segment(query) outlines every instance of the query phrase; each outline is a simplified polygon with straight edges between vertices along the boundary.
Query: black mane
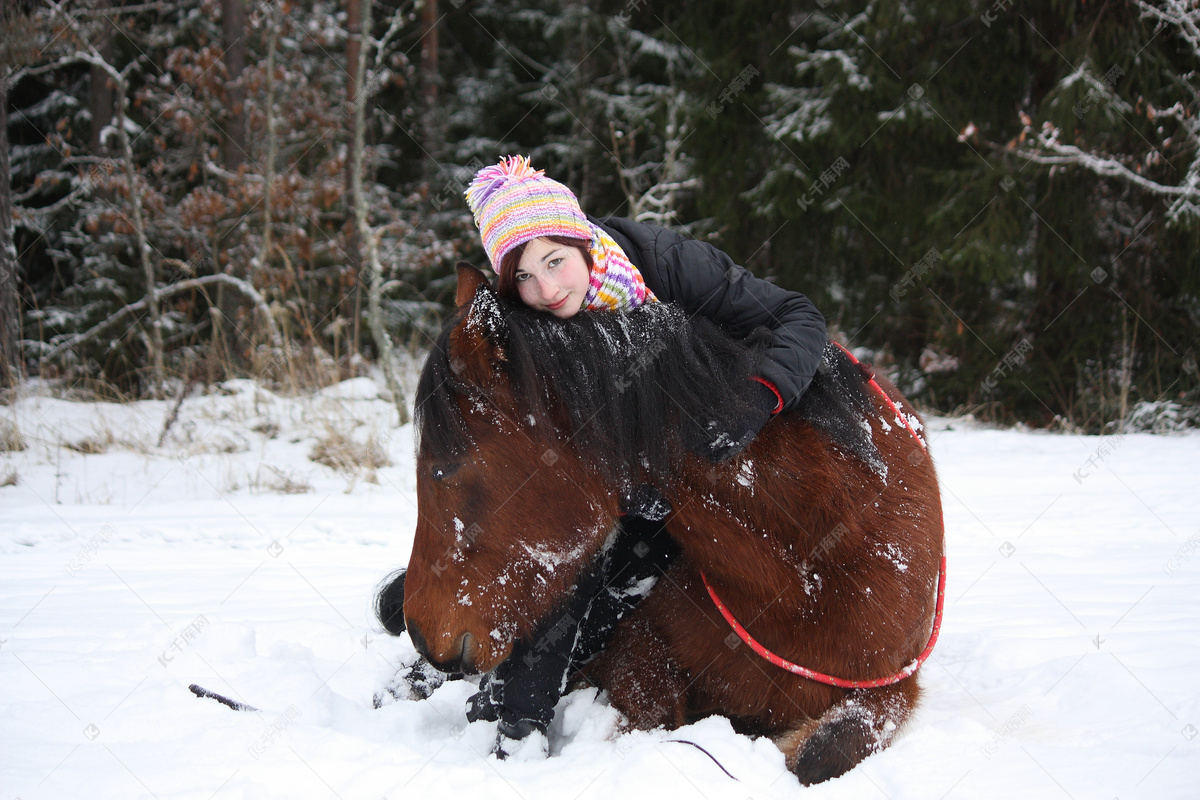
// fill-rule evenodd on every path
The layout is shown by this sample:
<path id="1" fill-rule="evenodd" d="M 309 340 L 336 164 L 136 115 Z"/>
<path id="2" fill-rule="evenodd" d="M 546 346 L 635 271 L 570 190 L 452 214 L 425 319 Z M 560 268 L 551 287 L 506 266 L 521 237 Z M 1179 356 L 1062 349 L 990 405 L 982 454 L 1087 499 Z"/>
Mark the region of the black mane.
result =
<path id="1" fill-rule="evenodd" d="M 670 485 L 684 449 L 694 449 L 709 437 L 704 428 L 712 421 L 733 419 L 746 410 L 754 388 L 748 377 L 755 375 L 770 334 L 762 329 L 746 340 L 735 340 L 705 317 L 691 317 L 675 304 L 649 303 L 625 314 L 597 312 L 577 314 L 565 321 L 497 298 L 484 288 L 477 297 L 467 324 L 482 324 L 504 354 L 503 366 L 522 415 L 521 426 L 560 433 L 559 443 L 588 460 L 619 488 L 627 491 L 645 468 L 658 485 Z M 457 401 L 458 395 L 481 396 L 481 390 L 460 379 L 448 355 L 450 333 L 468 312 L 460 311 L 451 318 L 435 344 L 422 371 L 415 400 L 420 455 L 438 462 L 456 461 L 469 447 Z M 878 456 L 861 420 L 870 403 L 860 371 L 831 343 L 798 412 L 832 437 L 839 446 L 866 460 Z"/>

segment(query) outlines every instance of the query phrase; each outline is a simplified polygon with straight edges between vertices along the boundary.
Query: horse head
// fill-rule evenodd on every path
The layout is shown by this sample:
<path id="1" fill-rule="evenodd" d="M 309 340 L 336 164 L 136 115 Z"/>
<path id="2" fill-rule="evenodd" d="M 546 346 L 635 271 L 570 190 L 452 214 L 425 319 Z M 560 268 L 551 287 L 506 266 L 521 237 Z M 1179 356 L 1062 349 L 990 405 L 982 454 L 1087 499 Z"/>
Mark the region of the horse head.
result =
<path id="1" fill-rule="evenodd" d="M 618 498 L 596 471 L 587 469 L 551 422 L 563 409 L 545 406 L 541 412 L 524 407 L 507 362 L 506 309 L 477 269 L 461 263 L 458 268 L 457 311 L 437 342 L 422 373 L 416 397 L 418 442 L 417 473 L 418 520 L 405 588 L 404 615 L 413 643 L 435 666 L 446 671 L 487 672 L 508 657 L 515 641 L 528 635 L 571 590 L 581 571 L 606 542 L 618 512 Z"/>

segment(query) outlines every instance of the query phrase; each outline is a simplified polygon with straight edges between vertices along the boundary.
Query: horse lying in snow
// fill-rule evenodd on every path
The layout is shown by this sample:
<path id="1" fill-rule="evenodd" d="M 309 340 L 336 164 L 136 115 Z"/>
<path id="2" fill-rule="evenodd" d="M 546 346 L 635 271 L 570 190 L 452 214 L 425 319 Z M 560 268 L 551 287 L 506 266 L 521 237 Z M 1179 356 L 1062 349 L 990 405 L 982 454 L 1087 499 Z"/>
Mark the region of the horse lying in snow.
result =
<path id="1" fill-rule="evenodd" d="M 617 519 L 622 492 L 646 482 L 655 485 L 675 509 L 666 526 L 682 553 L 585 672 L 635 728 L 677 727 L 713 713 L 729 717 L 738 731 L 773 737 L 792 771 L 807 785 L 839 775 L 888 744 L 918 703 L 917 656 L 931 647 L 944 535 L 935 470 L 895 387 L 880 378 L 880 389 L 843 350 L 832 344 L 799 409 L 779 416 L 738 456 L 715 466 L 691 452 L 701 420 L 716 419 L 740 402 L 759 353 L 754 342 L 734 342 L 712 324 L 664 304 L 647 304 L 626 315 L 587 313 L 564 321 L 505 303 L 493 294 L 481 272 L 460 264 L 456 312 L 426 362 L 418 389 L 417 526 L 405 591 L 404 618 L 422 654 L 443 671 L 489 672 L 558 608 L 600 553 Z"/>

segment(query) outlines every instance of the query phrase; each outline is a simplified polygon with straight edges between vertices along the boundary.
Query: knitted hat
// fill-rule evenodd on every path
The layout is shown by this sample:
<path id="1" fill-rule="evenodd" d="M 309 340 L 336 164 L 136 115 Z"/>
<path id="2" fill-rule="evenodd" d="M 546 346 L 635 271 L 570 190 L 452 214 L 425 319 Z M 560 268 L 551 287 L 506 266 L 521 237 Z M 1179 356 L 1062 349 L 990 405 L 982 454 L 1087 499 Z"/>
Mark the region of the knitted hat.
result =
<path id="1" fill-rule="evenodd" d="M 504 256 L 514 248 L 535 238 L 555 235 L 591 241 L 592 232 L 575 196 L 565 185 L 544 176 L 543 170 L 533 170 L 526 156 L 501 157 L 497 165 L 486 167 L 478 171 L 464 194 L 480 233 L 484 247 L 497 274 Z"/>

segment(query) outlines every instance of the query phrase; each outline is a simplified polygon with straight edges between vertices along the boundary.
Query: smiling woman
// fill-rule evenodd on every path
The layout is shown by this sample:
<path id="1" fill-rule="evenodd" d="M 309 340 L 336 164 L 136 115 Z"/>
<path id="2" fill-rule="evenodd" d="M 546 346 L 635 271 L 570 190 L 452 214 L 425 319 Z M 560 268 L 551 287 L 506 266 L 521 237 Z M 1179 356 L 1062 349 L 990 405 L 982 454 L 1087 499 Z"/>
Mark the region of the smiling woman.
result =
<path id="1" fill-rule="evenodd" d="M 512 273 L 520 299 L 527 306 L 535 310 L 548 312 L 562 319 L 569 318 L 584 308 L 590 284 L 591 257 L 587 252 L 587 242 L 565 237 L 540 237 L 513 249 L 506 258 L 518 261 L 515 270 L 508 266 L 507 272 Z"/>

